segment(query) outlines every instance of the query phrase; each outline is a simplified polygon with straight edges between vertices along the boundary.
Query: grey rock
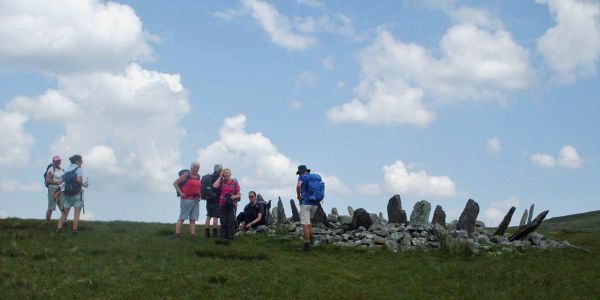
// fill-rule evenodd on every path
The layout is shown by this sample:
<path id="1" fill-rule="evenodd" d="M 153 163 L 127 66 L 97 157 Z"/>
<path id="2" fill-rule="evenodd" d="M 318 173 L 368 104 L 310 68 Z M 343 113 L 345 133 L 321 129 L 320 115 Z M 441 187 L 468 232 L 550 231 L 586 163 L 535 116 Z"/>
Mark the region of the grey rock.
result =
<path id="1" fill-rule="evenodd" d="M 400 242 L 400 247 L 402 250 L 406 250 L 411 248 L 412 244 L 411 243 L 411 238 L 409 236 L 405 235 L 403 239 Z"/>
<path id="2" fill-rule="evenodd" d="M 440 242 L 429 241 L 428 244 L 429 247 L 436 248 L 440 248 Z"/>
<path id="3" fill-rule="evenodd" d="M 267 210 L 267 220 L 266 218 L 267 225 L 272 225 L 275 221 L 271 212 L 269 209 L 265 209 Z M 257 194 L 257 201 L 266 202 L 264 199 L 261 194 Z M 269 207 L 271 202 L 271 201 L 269 201 L 268 204 Z"/>
<path id="4" fill-rule="evenodd" d="M 426 231 L 421 231 L 420 233 L 420 237 L 428 238 L 429 237 L 429 233 Z"/>
<path id="5" fill-rule="evenodd" d="M 255 231 L 258 233 L 262 233 L 266 231 L 267 230 L 267 226 L 265 225 L 260 225 L 258 226 L 257 226 Z"/>
<path id="6" fill-rule="evenodd" d="M 527 224 L 530 224 L 532 221 L 533 213 L 534 209 L 534 205 L 533 203 L 530 207 L 528 215 L 528 219 Z"/>
<path id="7" fill-rule="evenodd" d="M 327 230 L 319 228 L 313 228 L 312 231 L 313 234 L 318 235 L 322 235 L 327 233 Z"/>
<path id="8" fill-rule="evenodd" d="M 476 227 L 485 228 L 485 223 L 483 221 L 477 220 L 475 223 L 475 225 Z"/>
<path id="9" fill-rule="evenodd" d="M 283 224 L 287 222 L 287 218 L 285 212 L 281 198 L 279 197 L 278 201 L 277 210 L 277 224 Z"/>
<path id="10" fill-rule="evenodd" d="M 352 217 L 348 216 L 339 216 L 339 222 L 342 224 L 351 224 L 352 222 Z"/>
<path id="11" fill-rule="evenodd" d="M 379 212 L 378 216 L 381 221 L 382 221 L 383 223 L 384 219 L 382 212 Z"/>
<path id="12" fill-rule="evenodd" d="M 526 208 L 523 214 L 520 222 L 519 227 L 522 227 L 526 225 L 527 223 L 528 214 L 528 210 Z"/>
<path id="13" fill-rule="evenodd" d="M 400 214 L 400 218 L 401 218 L 400 224 L 407 224 L 408 222 L 407 214 L 405 210 L 401 210 Z"/>
<path id="14" fill-rule="evenodd" d="M 529 234 L 535 231 L 541 224 L 545 218 L 549 211 L 547 210 L 541 213 L 530 223 L 524 226 L 519 228 L 508 240 L 512 242 L 513 241 L 522 239 L 526 238 Z"/>
<path id="15" fill-rule="evenodd" d="M 375 236 L 372 240 L 374 244 L 378 245 L 382 245 L 385 244 L 386 239 L 382 237 L 378 236 Z"/>
<path id="16" fill-rule="evenodd" d="M 509 225 L 516 208 L 513 206 L 504 217 L 500 224 L 499 224 L 497 229 L 494 233 L 493 235 L 496 236 L 500 236 L 504 235 L 505 232 Z"/>
<path id="17" fill-rule="evenodd" d="M 353 216 L 351 228 L 354 229 L 361 227 L 370 228 L 373 223 L 369 214 L 365 209 L 361 208 L 360 208 L 355 211 Z"/>
<path id="18" fill-rule="evenodd" d="M 314 225 L 312 226 L 325 226 L 326 223 L 327 225 L 327 217 L 321 205 L 319 204 L 313 217 L 310 222 Z"/>
<path id="19" fill-rule="evenodd" d="M 428 242 L 426 238 L 418 237 L 416 238 L 412 238 L 411 242 L 412 244 L 413 245 L 417 247 L 426 247 L 428 244 Z"/>
<path id="20" fill-rule="evenodd" d="M 439 224 L 445 228 L 446 228 L 446 215 L 442 207 L 443 206 L 437 205 L 435 209 L 433 214 L 432 223 L 433 225 L 438 224 Z"/>
<path id="21" fill-rule="evenodd" d="M 502 247 L 501 250 L 502 253 L 512 253 L 513 251 L 513 249 L 509 247 Z"/>
<path id="22" fill-rule="evenodd" d="M 421 201 L 420 201 L 415 204 L 412 212 L 410 218 L 411 223 L 421 225 L 425 224 L 428 222 L 431 209 L 431 205 L 428 201 L 423 200 Z"/>
<path id="23" fill-rule="evenodd" d="M 350 218 L 351 217 L 355 216 L 354 215 L 354 209 L 350 206 L 347 207 Z"/>
<path id="24" fill-rule="evenodd" d="M 337 208 L 333 207 L 331 210 L 331 214 L 338 216 L 339 216 L 339 214 Z"/>
<path id="25" fill-rule="evenodd" d="M 486 245 L 484 244 L 491 244 L 491 242 L 490 238 L 486 235 L 481 235 L 477 236 L 478 243 Z"/>
<path id="26" fill-rule="evenodd" d="M 471 199 L 469 199 L 464 209 L 459 218 L 456 228 L 459 230 L 464 230 L 471 234 L 474 231 L 475 225 L 479 211 L 479 207 L 478 203 Z"/>
<path id="27" fill-rule="evenodd" d="M 366 230 L 367 229 L 363 226 L 358 226 L 356 229 L 357 232 L 365 232 Z"/>
<path id="28" fill-rule="evenodd" d="M 390 235 L 388 230 L 386 229 L 388 228 L 382 228 L 378 230 L 374 233 L 377 234 L 379 236 L 384 237 L 384 238 L 389 236 Z"/>
<path id="29" fill-rule="evenodd" d="M 333 214 L 329 214 L 327 217 L 328 222 L 334 223 L 338 222 L 338 216 Z"/>
<path id="30" fill-rule="evenodd" d="M 299 212 L 296 206 L 295 201 L 294 199 L 290 199 L 290 204 L 292 212 L 292 221 L 295 222 L 300 222 L 300 219 Z"/>
<path id="31" fill-rule="evenodd" d="M 388 221 L 390 223 L 406 224 L 407 222 L 406 217 L 406 213 L 404 210 L 404 214 L 402 214 L 403 210 L 402 211 L 401 199 L 400 195 L 396 194 L 390 198 L 387 205 Z"/>
<path id="32" fill-rule="evenodd" d="M 389 240 L 389 239 L 385 241 L 385 245 L 387 249 L 393 252 L 397 252 L 399 248 L 399 246 L 396 240 Z"/>
<path id="33" fill-rule="evenodd" d="M 274 223 L 272 224 L 276 224 L 278 221 L 279 220 L 277 214 L 278 214 L 278 210 L 277 207 L 273 207 L 271 212 L 272 214 L 273 221 Z"/>
<path id="34" fill-rule="evenodd" d="M 397 241 L 401 240 L 404 236 L 404 234 L 400 232 L 396 232 L 392 233 L 389 237 L 389 239 Z"/>

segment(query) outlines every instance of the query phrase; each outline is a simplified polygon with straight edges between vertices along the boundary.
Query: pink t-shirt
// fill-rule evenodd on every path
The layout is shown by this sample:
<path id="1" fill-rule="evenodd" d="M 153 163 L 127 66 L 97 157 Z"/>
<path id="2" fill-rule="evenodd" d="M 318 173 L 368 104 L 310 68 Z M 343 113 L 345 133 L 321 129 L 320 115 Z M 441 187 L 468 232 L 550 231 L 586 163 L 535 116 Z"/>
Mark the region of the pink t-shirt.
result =
<path id="1" fill-rule="evenodd" d="M 201 182 L 199 177 L 194 177 L 190 175 L 189 179 L 186 182 L 181 188 L 181 192 L 182 192 L 187 195 L 181 199 L 188 200 L 195 200 L 199 199 L 200 195 L 201 186 Z"/>
<path id="2" fill-rule="evenodd" d="M 240 191 L 240 187 L 236 179 L 230 179 L 229 181 L 223 182 L 221 183 L 220 192 L 220 206 L 225 206 L 225 200 L 224 196 L 227 194 L 233 196 L 239 193 Z"/>

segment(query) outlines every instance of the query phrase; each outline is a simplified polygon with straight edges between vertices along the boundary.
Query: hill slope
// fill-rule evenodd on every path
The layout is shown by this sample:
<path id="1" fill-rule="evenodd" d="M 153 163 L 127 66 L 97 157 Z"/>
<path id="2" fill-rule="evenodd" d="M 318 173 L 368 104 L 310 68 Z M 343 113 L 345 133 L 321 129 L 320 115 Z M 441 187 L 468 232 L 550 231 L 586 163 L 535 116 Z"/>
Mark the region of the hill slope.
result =
<path id="1" fill-rule="evenodd" d="M 600 231 L 600 210 L 598 211 L 594 211 L 583 213 L 551 218 L 544 221 L 541 226 L 543 229 L 555 231 Z"/>

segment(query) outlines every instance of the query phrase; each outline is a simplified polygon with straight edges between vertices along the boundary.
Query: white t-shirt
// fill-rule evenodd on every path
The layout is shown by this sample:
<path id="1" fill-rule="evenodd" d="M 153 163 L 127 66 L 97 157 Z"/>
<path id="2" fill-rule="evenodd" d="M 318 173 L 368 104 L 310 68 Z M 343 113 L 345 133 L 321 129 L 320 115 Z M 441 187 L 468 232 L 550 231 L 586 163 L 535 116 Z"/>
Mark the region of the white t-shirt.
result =
<path id="1" fill-rule="evenodd" d="M 62 180 L 62 176 L 64 172 L 64 169 L 60 169 L 56 168 L 53 166 L 52 166 L 48 169 L 48 173 L 46 175 L 49 173 L 53 174 L 52 175 L 52 180 L 56 182 L 60 181 Z M 48 184 L 52 186 L 58 186 L 55 184 Z"/>

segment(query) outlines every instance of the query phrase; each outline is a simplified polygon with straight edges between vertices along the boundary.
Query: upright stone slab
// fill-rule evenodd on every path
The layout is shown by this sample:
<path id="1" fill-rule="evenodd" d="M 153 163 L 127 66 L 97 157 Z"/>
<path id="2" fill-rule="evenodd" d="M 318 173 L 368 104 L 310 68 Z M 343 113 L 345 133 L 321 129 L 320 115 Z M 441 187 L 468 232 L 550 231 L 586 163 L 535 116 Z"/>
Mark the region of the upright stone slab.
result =
<path id="1" fill-rule="evenodd" d="M 522 227 L 526 225 L 527 223 L 528 214 L 528 210 L 526 208 L 523 214 L 520 222 L 519 227 Z"/>
<path id="2" fill-rule="evenodd" d="M 469 199 L 464 209 L 459 218 L 457 225 L 457 230 L 464 230 L 471 234 L 474 231 L 475 225 L 479 211 L 479 207 L 478 203 L 471 199 Z"/>
<path id="3" fill-rule="evenodd" d="M 295 204 L 295 200 L 294 199 L 290 199 L 290 204 L 292 212 L 292 221 L 295 222 L 299 222 L 300 220 L 299 212 Z"/>
<path id="4" fill-rule="evenodd" d="M 407 223 L 405 221 L 403 222 L 402 215 L 402 211 L 401 200 L 400 195 L 396 194 L 390 198 L 387 205 L 388 221 L 390 223 Z"/>
<path id="5" fill-rule="evenodd" d="M 400 224 L 407 224 L 408 222 L 408 220 L 407 215 L 405 210 L 401 210 L 401 217 Z"/>
<path id="6" fill-rule="evenodd" d="M 278 201 L 277 210 L 277 224 L 284 224 L 287 222 L 287 218 L 285 212 L 281 198 L 279 197 Z"/>
<path id="7" fill-rule="evenodd" d="M 532 222 L 532 218 L 534 209 L 534 205 L 533 203 L 530 207 L 529 213 L 528 216 L 528 220 L 527 224 L 531 223 Z"/>
<path id="8" fill-rule="evenodd" d="M 355 211 L 354 210 L 353 217 L 351 227 L 351 229 L 355 230 L 359 227 L 361 226 L 368 229 L 373 223 L 369 214 L 365 209 L 360 208 Z"/>
<path id="9" fill-rule="evenodd" d="M 378 216 L 381 220 L 385 220 L 384 219 L 382 212 L 379 212 Z"/>
<path id="10" fill-rule="evenodd" d="M 443 209 L 440 205 L 437 205 L 434 211 L 432 221 L 432 225 L 438 224 L 442 226 L 444 228 L 446 228 L 446 215 Z"/>
<path id="11" fill-rule="evenodd" d="M 266 210 L 267 216 L 267 220 L 266 218 L 267 225 L 272 225 L 275 221 L 271 212 L 269 209 L 269 207 L 267 207 Z M 257 201 L 259 201 L 266 202 L 262 196 L 261 194 L 257 194 Z M 269 200 L 268 204 L 270 207 L 270 203 L 271 203 Z"/>
<path id="12" fill-rule="evenodd" d="M 506 230 L 509 225 L 516 208 L 513 205 L 513 208 L 512 206 L 507 214 L 506 214 L 493 235 L 496 236 L 503 236 Z"/>
<path id="13" fill-rule="evenodd" d="M 421 225 L 427 224 L 429 217 L 431 209 L 431 205 L 428 201 L 423 200 L 416 203 L 411 214 L 410 220 L 412 224 Z"/>
<path id="14" fill-rule="evenodd" d="M 273 207 L 271 213 L 272 213 L 273 223 L 274 224 L 278 224 L 278 211 L 277 207 Z"/>
<path id="15" fill-rule="evenodd" d="M 354 209 L 350 206 L 347 207 L 348 211 L 350 217 L 353 217 L 354 213 Z"/>
<path id="16" fill-rule="evenodd" d="M 327 223 L 328 222 L 326 213 L 324 211 L 321 205 L 319 204 L 313 217 L 311 220 L 311 223 L 316 226 L 323 225 L 324 227 Z"/>
<path id="17" fill-rule="evenodd" d="M 524 225 L 526 226 L 521 227 L 510 237 L 509 237 L 508 241 L 511 242 L 516 240 L 525 239 L 528 235 L 536 230 L 545 218 L 549 211 L 547 210 L 540 213 L 531 223 Z"/>
<path id="18" fill-rule="evenodd" d="M 336 207 L 333 207 L 331 210 L 331 214 L 338 216 L 339 216 L 339 215 L 338 211 Z"/>

